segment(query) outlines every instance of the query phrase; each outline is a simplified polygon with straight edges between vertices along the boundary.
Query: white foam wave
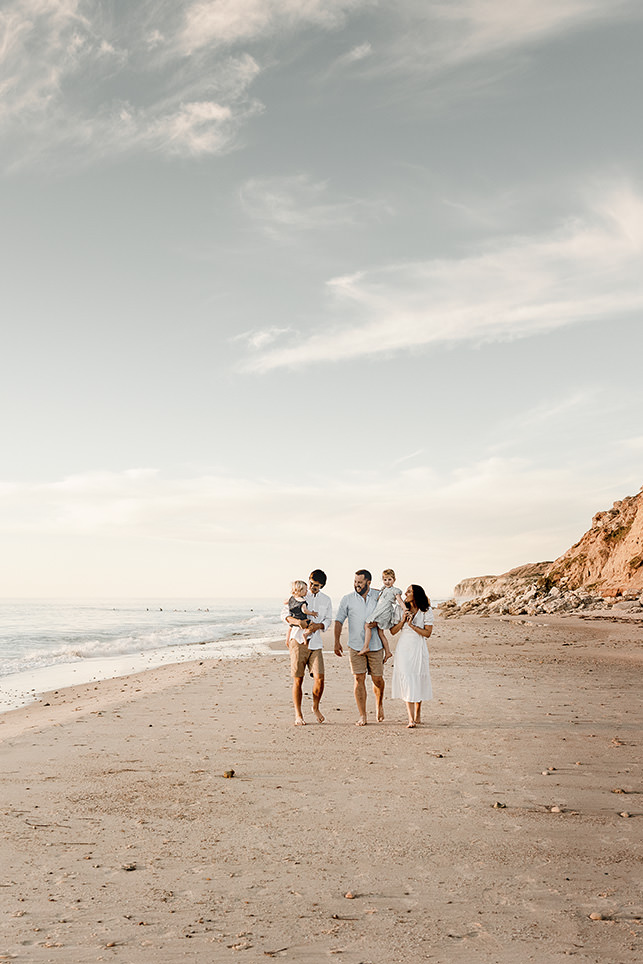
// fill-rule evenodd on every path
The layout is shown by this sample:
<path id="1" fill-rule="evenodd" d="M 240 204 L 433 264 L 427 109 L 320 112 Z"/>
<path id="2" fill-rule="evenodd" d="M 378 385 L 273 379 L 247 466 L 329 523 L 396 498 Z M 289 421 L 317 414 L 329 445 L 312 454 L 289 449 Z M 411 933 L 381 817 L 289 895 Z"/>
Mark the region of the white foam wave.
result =
<path id="1" fill-rule="evenodd" d="M 78 665 L 96 659 L 112 659 L 162 650 L 181 650 L 197 645 L 202 648 L 212 645 L 220 652 L 247 652 L 247 643 L 262 637 L 274 639 L 282 635 L 283 625 L 279 619 L 280 605 L 275 601 L 225 600 L 195 608 L 195 603 L 184 600 L 165 600 L 162 605 L 131 601 L 114 605 L 108 602 L 54 603 L 34 600 L 22 602 L 11 601 L 0 604 L 0 678 L 49 666 Z"/>
<path id="2" fill-rule="evenodd" d="M 272 637 L 226 640 L 210 643 L 166 648 L 99 658 L 89 658 L 73 663 L 68 661 L 53 665 L 37 667 L 8 676 L 0 681 L 0 712 L 26 705 L 34 701 L 41 693 L 56 689 L 128 675 L 140 671 L 172 663 L 178 663 L 192 660 L 249 658 L 254 655 L 270 654 L 268 644 Z"/>

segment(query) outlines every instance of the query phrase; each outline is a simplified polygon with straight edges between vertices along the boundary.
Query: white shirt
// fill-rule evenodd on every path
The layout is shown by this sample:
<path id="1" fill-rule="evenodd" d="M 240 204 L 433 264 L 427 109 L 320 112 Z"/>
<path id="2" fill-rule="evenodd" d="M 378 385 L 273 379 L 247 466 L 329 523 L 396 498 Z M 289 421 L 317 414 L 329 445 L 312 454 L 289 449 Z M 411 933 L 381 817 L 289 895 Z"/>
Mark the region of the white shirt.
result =
<path id="1" fill-rule="evenodd" d="M 317 612 L 317 617 L 311 617 L 311 621 L 315 623 L 323 623 L 323 631 L 327 631 L 331 625 L 332 617 L 332 605 L 330 597 L 321 591 L 315 595 L 308 591 L 305 601 L 308 611 Z M 313 633 L 308 642 L 309 650 L 323 649 L 322 630 L 318 630 Z M 291 639 L 295 639 L 299 643 L 304 641 L 303 631 L 302 627 L 291 626 Z M 285 623 L 290 613 L 287 603 L 282 609 L 281 618 Z"/>

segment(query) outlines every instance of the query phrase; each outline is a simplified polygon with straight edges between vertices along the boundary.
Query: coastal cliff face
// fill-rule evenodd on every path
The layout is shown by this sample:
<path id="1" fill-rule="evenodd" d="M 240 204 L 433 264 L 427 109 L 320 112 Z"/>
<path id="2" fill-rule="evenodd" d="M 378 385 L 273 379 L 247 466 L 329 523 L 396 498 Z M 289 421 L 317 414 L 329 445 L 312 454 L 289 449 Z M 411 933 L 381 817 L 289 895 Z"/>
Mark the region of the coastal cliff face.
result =
<path id="1" fill-rule="evenodd" d="M 445 616 L 469 613 L 484 614 L 525 614 L 554 613 L 613 608 L 634 613 L 643 613 L 643 487 L 638 494 L 614 503 L 613 507 L 594 516 L 591 527 L 578 542 L 552 563 L 548 562 L 524 565 L 498 576 L 484 576 L 465 579 L 455 587 L 453 599 L 442 606 Z"/>
<path id="2" fill-rule="evenodd" d="M 592 520 L 592 526 L 579 541 L 553 563 L 548 575 L 553 584 L 572 590 L 582 587 L 599 592 L 604 598 L 643 592 L 643 489 L 639 494 L 614 503 L 612 509 L 597 513 Z"/>

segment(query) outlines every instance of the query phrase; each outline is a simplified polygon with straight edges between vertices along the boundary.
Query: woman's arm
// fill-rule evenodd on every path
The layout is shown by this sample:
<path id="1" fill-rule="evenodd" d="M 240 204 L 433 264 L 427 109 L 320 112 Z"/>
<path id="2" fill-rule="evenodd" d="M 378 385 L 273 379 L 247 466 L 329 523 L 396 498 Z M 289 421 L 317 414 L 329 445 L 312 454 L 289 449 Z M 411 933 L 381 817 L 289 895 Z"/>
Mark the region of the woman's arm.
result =
<path id="1" fill-rule="evenodd" d="M 394 625 L 390 628 L 391 635 L 396 635 L 401 629 L 409 620 L 411 615 L 409 611 L 405 609 L 402 614 L 402 617 L 399 622 Z"/>
<path id="2" fill-rule="evenodd" d="M 417 626 L 412 622 L 410 622 L 411 628 L 419 635 L 428 639 L 432 635 L 433 626 L 431 625 L 425 627 L 421 627 Z"/>

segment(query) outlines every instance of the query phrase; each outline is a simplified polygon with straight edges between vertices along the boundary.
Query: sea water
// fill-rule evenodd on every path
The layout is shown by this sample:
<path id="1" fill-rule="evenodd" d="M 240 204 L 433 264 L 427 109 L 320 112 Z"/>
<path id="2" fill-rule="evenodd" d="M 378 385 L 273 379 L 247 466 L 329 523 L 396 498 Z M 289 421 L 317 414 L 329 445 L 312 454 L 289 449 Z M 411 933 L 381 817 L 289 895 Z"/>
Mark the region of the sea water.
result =
<path id="1" fill-rule="evenodd" d="M 188 600 L 184 599 L 66 600 L 0 600 L 0 710 L 10 709 L 33 700 L 37 694 L 53 688 L 123 675 L 145 668 L 184 660 L 222 657 L 237 658 L 269 652 L 269 643 L 284 637 L 284 626 L 280 619 L 282 600 L 264 599 Z"/>

